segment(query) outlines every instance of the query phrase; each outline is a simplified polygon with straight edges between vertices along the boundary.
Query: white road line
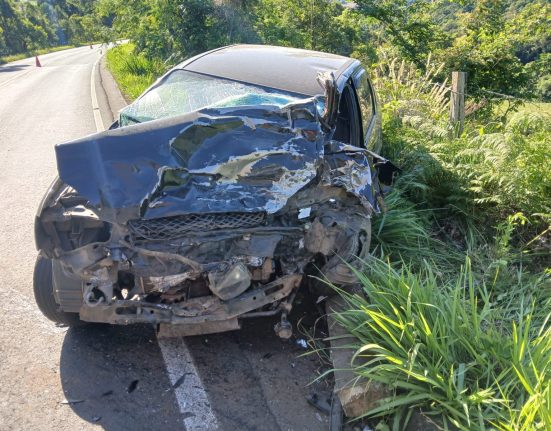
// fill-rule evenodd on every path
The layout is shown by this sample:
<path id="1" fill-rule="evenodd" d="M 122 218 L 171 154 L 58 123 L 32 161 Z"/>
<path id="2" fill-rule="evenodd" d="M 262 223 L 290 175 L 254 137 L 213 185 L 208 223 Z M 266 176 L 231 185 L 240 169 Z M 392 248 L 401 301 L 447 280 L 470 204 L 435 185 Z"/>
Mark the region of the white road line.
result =
<path id="1" fill-rule="evenodd" d="M 215 431 L 219 428 L 217 420 L 211 408 L 210 403 L 189 350 L 183 338 L 164 339 L 158 337 L 158 342 L 170 382 L 174 387 L 178 382 L 178 387 L 173 388 L 186 431 Z M 105 131 L 98 104 L 95 83 L 95 75 L 99 58 L 94 64 L 91 77 L 91 91 L 92 105 L 97 132 Z"/>
<path id="2" fill-rule="evenodd" d="M 183 338 L 158 338 L 158 342 L 160 347 L 170 381 L 173 386 L 178 382 L 180 385 L 174 389 L 174 391 L 183 419 L 186 430 L 191 431 L 218 430 L 218 422 L 210 406 L 209 400 L 197 371 L 192 357 Z"/>
<path id="3" fill-rule="evenodd" d="M 94 64 L 92 69 L 91 78 L 91 97 L 94 119 L 97 131 L 100 132 L 105 130 L 99 107 L 98 102 L 95 85 L 95 77 L 98 63 L 100 59 L 98 59 Z"/>

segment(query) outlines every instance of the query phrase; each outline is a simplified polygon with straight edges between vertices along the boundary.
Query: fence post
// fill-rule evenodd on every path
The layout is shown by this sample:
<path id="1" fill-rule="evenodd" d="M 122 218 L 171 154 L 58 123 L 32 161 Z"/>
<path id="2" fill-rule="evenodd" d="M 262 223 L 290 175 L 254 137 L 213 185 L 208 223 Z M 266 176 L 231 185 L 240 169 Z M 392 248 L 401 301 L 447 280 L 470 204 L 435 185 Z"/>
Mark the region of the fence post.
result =
<path id="1" fill-rule="evenodd" d="M 450 120 L 453 126 L 457 128 L 457 134 L 460 135 L 463 131 L 465 115 L 465 94 L 466 72 L 452 72 L 452 82 L 450 110 Z"/>

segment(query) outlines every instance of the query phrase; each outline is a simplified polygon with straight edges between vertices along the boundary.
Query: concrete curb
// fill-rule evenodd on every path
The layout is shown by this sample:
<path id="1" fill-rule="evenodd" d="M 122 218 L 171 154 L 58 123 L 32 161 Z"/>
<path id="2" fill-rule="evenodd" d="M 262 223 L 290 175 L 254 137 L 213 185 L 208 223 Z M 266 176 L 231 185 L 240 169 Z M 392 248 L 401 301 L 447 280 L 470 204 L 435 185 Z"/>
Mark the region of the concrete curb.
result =
<path id="1" fill-rule="evenodd" d="M 90 79 L 91 81 L 91 100 L 94 119 L 95 125 L 98 132 L 105 130 L 105 128 L 100 111 L 97 94 L 96 87 L 96 75 L 97 67 L 99 59 L 93 65 Z"/>
<path id="2" fill-rule="evenodd" d="M 129 101 L 124 97 L 112 75 L 107 68 L 106 63 L 106 57 L 104 53 L 97 61 L 94 65 L 91 78 L 92 107 L 94 111 L 94 117 L 96 128 L 98 132 L 109 128 L 110 125 L 117 120 L 119 111 L 128 105 Z"/>
<path id="3" fill-rule="evenodd" d="M 109 97 L 110 105 L 116 109 L 117 115 L 119 110 L 123 108 L 132 102 L 132 101 L 123 94 L 120 89 L 116 81 L 111 73 L 107 67 L 106 55 L 101 57 L 99 65 L 99 70 L 102 82 L 102 86 L 103 85 Z"/>

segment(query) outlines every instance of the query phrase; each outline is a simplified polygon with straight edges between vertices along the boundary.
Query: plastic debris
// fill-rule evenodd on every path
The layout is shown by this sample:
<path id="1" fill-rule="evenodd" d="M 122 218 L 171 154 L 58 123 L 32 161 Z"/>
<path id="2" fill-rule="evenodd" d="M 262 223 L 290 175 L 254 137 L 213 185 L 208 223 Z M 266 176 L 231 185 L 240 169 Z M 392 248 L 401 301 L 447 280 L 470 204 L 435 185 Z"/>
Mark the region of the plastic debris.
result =
<path id="1" fill-rule="evenodd" d="M 308 208 L 303 208 L 299 210 L 298 217 L 298 219 L 301 219 L 309 217 L 311 213 L 311 207 L 306 207 Z"/>
<path id="2" fill-rule="evenodd" d="M 296 344 L 305 349 L 309 348 L 307 343 L 306 340 L 302 339 L 298 339 L 297 341 L 296 339 Z"/>
<path id="3" fill-rule="evenodd" d="M 80 399 L 64 399 L 59 403 L 61 404 L 68 405 L 72 405 L 84 402 L 84 400 Z"/>

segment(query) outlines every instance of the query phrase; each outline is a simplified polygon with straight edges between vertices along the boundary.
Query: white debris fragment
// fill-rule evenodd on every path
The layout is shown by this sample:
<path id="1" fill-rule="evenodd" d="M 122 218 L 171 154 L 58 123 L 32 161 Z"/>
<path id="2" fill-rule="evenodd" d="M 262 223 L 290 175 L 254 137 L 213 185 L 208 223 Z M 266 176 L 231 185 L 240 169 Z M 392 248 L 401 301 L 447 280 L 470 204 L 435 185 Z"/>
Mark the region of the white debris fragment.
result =
<path id="1" fill-rule="evenodd" d="M 307 207 L 299 210 L 298 217 L 298 219 L 301 219 L 309 217 L 311 213 L 311 207 Z"/>
<path id="2" fill-rule="evenodd" d="M 68 405 L 79 404 L 77 403 L 82 403 L 85 401 L 81 399 L 68 399 L 64 398 L 61 402 L 60 400 L 60 404 Z"/>
<path id="3" fill-rule="evenodd" d="M 298 339 L 297 341 L 296 339 L 296 344 L 305 349 L 307 349 L 308 346 L 306 340 L 302 339 Z"/>

